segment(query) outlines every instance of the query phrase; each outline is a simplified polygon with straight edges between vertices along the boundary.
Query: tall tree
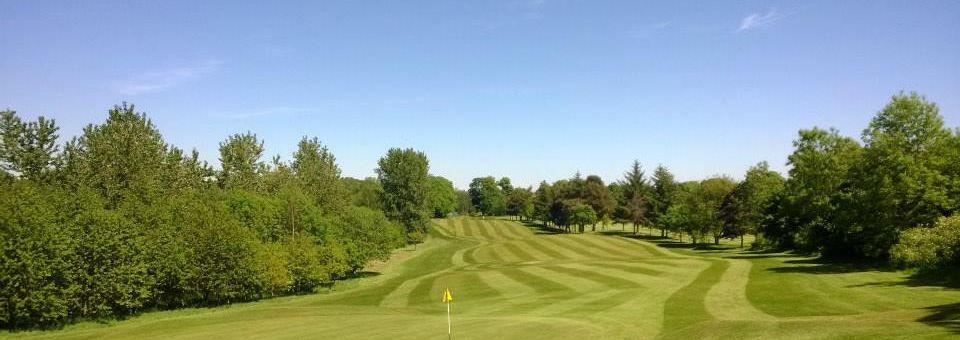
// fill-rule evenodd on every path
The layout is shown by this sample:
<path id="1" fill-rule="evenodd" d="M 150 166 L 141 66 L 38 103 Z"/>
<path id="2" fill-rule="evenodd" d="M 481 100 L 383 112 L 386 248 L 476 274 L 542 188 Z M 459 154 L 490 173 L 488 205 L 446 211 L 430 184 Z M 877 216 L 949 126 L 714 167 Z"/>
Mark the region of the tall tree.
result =
<path id="1" fill-rule="evenodd" d="M 595 213 L 597 222 L 607 219 L 613 212 L 616 207 L 617 202 L 613 197 L 607 186 L 605 186 L 601 178 L 595 175 L 589 175 L 585 181 L 584 198 L 585 202 L 592 208 Z M 593 225 L 593 231 L 595 231 L 595 222 Z"/>
<path id="2" fill-rule="evenodd" d="M 735 188 L 728 194 L 721 206 L 722 213 L 726 222 L 724 226 L 724 236 L 732 238 L 739 237 L 743 248 L 744 235 L 748 233 L 755 234 L 764 217 L 767 207 L 783 188 L 784 180 L 780 174 L 769 169 L 769 165 L 765 161 L 759 163 L 748 170 L 743 181 L 737 184 Z"/>
<path id="3" fill-rule="evenodd" d="M 663 226 L 660 219 L 674 202 L 674 197 L 678 189 L 673 175 L 664 165 L 659 165 L 655 170 L 653 177 L 652 208 L 652 215 L 655 221 L 661 228 L 661 236 L 666 237 L 669 229 Z"/>
<path id="4" fill-rule="evenodd" d="M 456 191 L 451 181 L 441 176 L 429 176 L 427 182 L 427 193 L 430 209 L 434 217 L 445 217 L 456 210 L 458 204 Z"/>
<path id="5" fill-rule="evenodd" d="M 294 172 L 308 193 L 312 196 L 323 211 L 332 212 L 340 211 L 346 204 L 346 193 L 340 178 L 341 171 L 333 154 L 316 138 L 303 137 L 298 144 L 298 149 L 294 155 L 291 167 Z"/>
<path id="6" fill-rule="evenodd" d="M 410 148 L 406 149 L 392 148 L 378 162 L 379 166 L 376 171 L 382 187 L 382 199 L 384 210 L 387 216 L 403 225 L 408 242 L 420 242 L 426 234 L 429 211 L 427 196 L 427 183 L 429 163 L 425 154 Z"/>
<path id="7" fill-rule="evenodd" d="M 545 181 L 542 181 L 537 188 L 533 204 L 533 217 L 540 220 L 543 225 L 550 221 L 550 215 L 551 207 L 555 199 L 553 189 L 550 184 Z"/>
<path id="8" fill-rule="evenodd" d="M 55 121 L 41 116 L 35 121 L 24 122 L 17 116 L 15 111 L 0 111 L 0 170 L 33 180 L 40 180 L 47 175 L 54 166 L 57 159 L 57 152 L 59 148 L 57 144 L 58 130 Z"/>
<path id="9" fill-rule="evenodd" d="M 849 174 L 849 184 L 840 203 L 842 212 L 838 217 L 838 223 L 842 225 L 844 232 L 840 238 L 846 242 L 840 247 L 826 247 L 825 252 L 829 255 L 849 255 L 873 258 L 886 258 L 892 245 L 896 243 L 902 230 L 921 225 L 931 225 L 941 216 L 957 209 L 958 205 L 957 198 L 948 196 L 957 183 L 946 175 L 951 164 L 947 156 L 951 151 L 953 134 L 944 125 L 938 106 L 915 93 L 894 95 L 889 104 L 875 116 L 863 133 L 864 148 L 862 157 Z"/>
<path id="10" fill-rule="evenodd" d="M 479 177 L 472 180 L 468 191 L 470 194 L 473 204 L 477 211 L 485 215 L 493 216 L 505 214 L 505 197 L 503 192 L 495 179 L 491 176 L 486 177 Z"/>
<path id="11" fill-rule="evenodd" d="M 235 134 L 228 137 L 225 141 L 221 142 L 219 147 L 221 167 L 221 171 L 218 177 L 221 187 L 227 189 L 234 189 L 257 190 L 259 177 L 266 170 L 266 165 L 261 160 L 264 151 L 263 142 L 259 140 L 255 134 L 248 132 L 243 134 Z"/>
<path id="12" fill-rule="evenodd" d="M 696 208 L 695 212 L 697 225 L 701 236 L 709 235 L 713 237 L 714 243 L 718 244 L 722 235 L 724 222 L 720 211 L 722 202 L 737 184 L 733 180 L 725 176 L 719 176 L 706 179 L 700 182 L 699 188 L 696 199 Z"/>
<path id="13" fill-rule="evenodd" d="M 789 176 L 785 183 L 783 192 L 778 200 L 779 208 L 761 224 L 761 230 L 767 242 L 771 242 L 780 247 L 795 248 L 806 251 L 818 251 L 822 245 L 843 241 L 832 231 L 838 229 L 834 222 L 837 207 L 836 201 L 840 194 L 840 189 L 848 175 L 850 169 L 860 157 L 861 146 L 852 138 L 841 136 L 836 129 L 813 128 L 808 130 L 800 130 L 797 138 L 793 143 L 795 150 L 788 158 Z"/>
<path id="14" fill-rule="evenodd" d="M 513 188 L 510 193 L 506 198 L 505 210 L 507 215 L 512 216 L 517 216 L 520 220 L 531 217 L 533 210 L 533 194 L 530 188 Z"/>
<path id="15" fill-rule="evenodd" d="M 74 187 L 88 187 L 94 189 L 106 202 L 107 208 L 115 208 L 122 202 L 136 202 L 151 204 L 162 198 L 164 162 L 168 160 L 168 148 L 159 131 L 144 113 L 138 113 L 133 105 L 124 103 L 109 110 L 107 121 L 100 125 L 89 125 L 83 129 L 82 135 L 67 143 L 64 149 L 64 166 L 62 173 L 67 183 Z"/>
<path id="16" fill-rule="evenodd" d="M 500 189 L 502 193 L 505 197 L 510 195 L 510 194 L 514 188 L 509 177 L 503 177 L 497 181 L 497 185 Z"/>

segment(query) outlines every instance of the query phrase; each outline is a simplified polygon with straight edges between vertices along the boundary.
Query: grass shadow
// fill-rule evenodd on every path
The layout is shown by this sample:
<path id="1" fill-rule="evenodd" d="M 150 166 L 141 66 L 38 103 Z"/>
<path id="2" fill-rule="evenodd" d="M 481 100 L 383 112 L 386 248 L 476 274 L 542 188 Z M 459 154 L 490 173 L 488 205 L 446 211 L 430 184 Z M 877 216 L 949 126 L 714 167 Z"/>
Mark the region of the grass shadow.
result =
<path id="1" fill-rule="evenodd" d="M 897 269 L 883 263 L 871 261 L 833 260 L 820 257 L 797 259 L 783 261 L 784 264 L 788 264 L 788 266 L 769 268 L 770 271 L 781 273 L 796 273 L 819 274 L 837 274 L 874 271 L 892 272 Z"/>
<path id="2" fill-rule="evenodd" d="M 543 234 L 549 235 L 566 233 L 562 230 L 557 228 L 548 227 L 542 224 L 534 222 L 526 221 L 522 224 L 528 228 L 533 229 L 535 234 L 540 235 L 545 235 Z"/>
<path id="3" fill-rule="evenodd" d="M 904 280 L 889 281 L 873 282 L 848 286 L 851 287 L 882 286 L 897 286 L 920 287 L 939 287 L 954 290 L 960 290 L 960 269 L 942 269 L 940 270 L 914 273 Z"/>
<path id="4" fill-rule="evenodd" d="M 924 308 L 931 311 L 931 314 L 930 314 L 917 320 L 919 321 L 934 326 L 944 327 L 950 330 L 954 333 L 960 334 L 960 303 L 953 303 L 949 304 Z"/>

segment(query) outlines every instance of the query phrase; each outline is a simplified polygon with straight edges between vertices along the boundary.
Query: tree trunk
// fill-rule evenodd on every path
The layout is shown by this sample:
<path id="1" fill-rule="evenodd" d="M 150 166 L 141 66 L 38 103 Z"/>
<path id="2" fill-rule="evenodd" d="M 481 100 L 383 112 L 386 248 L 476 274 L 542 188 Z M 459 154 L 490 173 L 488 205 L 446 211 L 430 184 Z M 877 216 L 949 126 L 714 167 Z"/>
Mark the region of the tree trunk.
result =
<path id="1" fill-rule="evenodd" d="M 740 248 L 743 248 L 744 246 L 744 236 L 742 233 L 740 236 Z"/>

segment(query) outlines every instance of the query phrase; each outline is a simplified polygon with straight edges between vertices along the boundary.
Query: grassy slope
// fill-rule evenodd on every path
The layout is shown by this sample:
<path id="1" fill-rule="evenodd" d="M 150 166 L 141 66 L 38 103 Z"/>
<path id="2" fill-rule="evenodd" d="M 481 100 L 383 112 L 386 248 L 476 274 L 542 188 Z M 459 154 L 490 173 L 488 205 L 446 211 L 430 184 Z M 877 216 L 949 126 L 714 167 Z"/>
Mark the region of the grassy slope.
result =
<path id="1" fill-rule="evenodd" d="M 781 254 L 756 254 L 733 249 L 689 250 L 673 242 L 636 240 L 616 232 L 579 235 L 560 235 L 498 219 L 439 219 L 430 240 L 415 251 L 403 251 L 377 275 L 343 282 L 325 294 L 282 298 L 217 308 L 152 313 L 108 325 L 88 323 L 70 326 L 60 331 L 11 334 L 17 337 L 92 338 L 172 338 L 195 339 L 226 338 L 380 338 L 400 339 L 443 338 L 446 331 L 445 306 L 438 301 L 445 286 L 452 289 L 455 338 L 511 338 L 534 339 L 579 338 L 813 338 L 960 337 L 960 325 L 955 321 L 960 290 L 922 284 L 909 280 L 904 272 L 868 270 L 816 263 L 810 259 Z"/>

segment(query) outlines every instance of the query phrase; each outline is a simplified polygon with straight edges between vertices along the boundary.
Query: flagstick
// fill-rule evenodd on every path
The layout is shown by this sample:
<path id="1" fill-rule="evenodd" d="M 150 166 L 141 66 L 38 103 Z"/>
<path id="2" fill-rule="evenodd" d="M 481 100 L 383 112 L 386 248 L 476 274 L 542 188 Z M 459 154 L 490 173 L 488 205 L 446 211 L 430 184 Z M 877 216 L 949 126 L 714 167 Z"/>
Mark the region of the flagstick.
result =
<path id="1" fill-rule="evenodd" d="M 448 300 L 447 304 L 447 308 L 448 324 L 448 340 L 452 339 L 451 330 L 450 308 L 450 303 Z"/>

